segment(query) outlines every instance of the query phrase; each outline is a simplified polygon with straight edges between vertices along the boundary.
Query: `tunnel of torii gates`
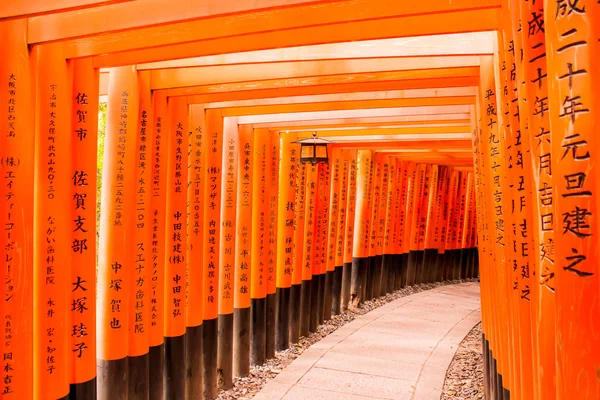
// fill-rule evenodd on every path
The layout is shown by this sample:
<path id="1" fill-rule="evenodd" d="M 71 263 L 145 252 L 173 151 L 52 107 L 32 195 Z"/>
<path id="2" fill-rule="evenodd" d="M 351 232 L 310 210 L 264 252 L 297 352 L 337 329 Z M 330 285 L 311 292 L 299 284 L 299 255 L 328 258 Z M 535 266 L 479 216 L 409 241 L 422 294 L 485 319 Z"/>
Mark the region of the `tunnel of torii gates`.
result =
<path id="1" fill-rule="evenodd" d="M 600 399 L 600 294 L 595 155 L 600 129 L 600 3 L 596 0 L 436 0 L 409 2 L 393 0 L 276 0 L 234 1 L 141 0 L 133 1 L 71 0 L 40 1 L 0 1 L 0 198 L 3 340 L 0 391 L 2 399 L 211 399 L 239 377 L 344 310 L 403 287 L 421 283 L 480 276 L 486 396 L 497 399 Z M 301 164 L 298 140 L 313 135 L 330 139 L 328 163 Z M 104 143 L 99 146 L 99 106 L 107 104 Z"/>

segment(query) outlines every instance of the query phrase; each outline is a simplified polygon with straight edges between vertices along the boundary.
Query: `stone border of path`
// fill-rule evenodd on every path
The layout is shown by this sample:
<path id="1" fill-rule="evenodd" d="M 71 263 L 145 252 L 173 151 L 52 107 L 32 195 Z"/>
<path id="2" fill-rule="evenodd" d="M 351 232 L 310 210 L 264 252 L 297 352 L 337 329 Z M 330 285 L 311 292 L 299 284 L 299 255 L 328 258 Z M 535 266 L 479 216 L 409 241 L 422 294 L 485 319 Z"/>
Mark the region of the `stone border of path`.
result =
<path id="1" fill-rule="evenodd" d="M 265 386 L 253 399 L 258 400 L 268 400 L 281 399 L 318 363 L 320 359 L 337 345 L 362 328 L 374 322 L 381 317 L 410 302 L 439 293 L 457 295 L 453 289 L 462 285 L 471 286 L 478 283 L 463 283 L 455 285 L 444 286 L 421 292 L 395 300 L 359 317 L 353 321 L 341 327 L 322 340 L 314 344 Z M 419 371 L 417 383 L 411 398 L 415 400 L 440 400 L 447 368 L 451 362 L 458 347 L 464 338 L 477 323 L 481 320 L 479 307 L 457 322 L 438 342 Z M 359 396 L 348 396 L 348 398 L 359 398 Z"/>

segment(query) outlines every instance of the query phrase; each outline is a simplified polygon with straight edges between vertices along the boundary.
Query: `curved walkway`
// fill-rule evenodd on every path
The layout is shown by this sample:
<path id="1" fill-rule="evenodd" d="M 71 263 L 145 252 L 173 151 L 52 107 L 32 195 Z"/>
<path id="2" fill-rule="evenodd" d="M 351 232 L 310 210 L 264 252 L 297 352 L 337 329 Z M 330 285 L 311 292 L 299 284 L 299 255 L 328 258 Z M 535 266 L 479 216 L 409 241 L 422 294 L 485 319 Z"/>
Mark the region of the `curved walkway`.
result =
<path id="1" fill-rule="evenodd" d="M 259 400 L 325 399 L 332 400 L 386 399 L 439 400 L 447 369 L 461 341 L 480 320 L 479 283 L 466 283 L 444 286 L 398 299 L 368 313 L 345 325 L 308 349 L 263 389 L 254 399 Z"/>

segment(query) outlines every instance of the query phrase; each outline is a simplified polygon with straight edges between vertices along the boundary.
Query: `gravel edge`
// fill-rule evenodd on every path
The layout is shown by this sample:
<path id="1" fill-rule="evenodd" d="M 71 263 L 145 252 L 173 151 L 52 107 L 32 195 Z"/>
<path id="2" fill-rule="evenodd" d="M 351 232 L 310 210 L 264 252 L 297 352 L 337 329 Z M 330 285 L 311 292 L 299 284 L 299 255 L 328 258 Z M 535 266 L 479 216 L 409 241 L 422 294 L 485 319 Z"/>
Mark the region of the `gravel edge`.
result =
<path id="1" fill-rule="evenodd" d="M 478 323 L 463 340 L 459 346 L 455 355 L 451 363 L 448 368 L 441 397 L 441 400 L 475 399 L 484 399 L 484 386 L 483 363 L 481 323 Z"/>

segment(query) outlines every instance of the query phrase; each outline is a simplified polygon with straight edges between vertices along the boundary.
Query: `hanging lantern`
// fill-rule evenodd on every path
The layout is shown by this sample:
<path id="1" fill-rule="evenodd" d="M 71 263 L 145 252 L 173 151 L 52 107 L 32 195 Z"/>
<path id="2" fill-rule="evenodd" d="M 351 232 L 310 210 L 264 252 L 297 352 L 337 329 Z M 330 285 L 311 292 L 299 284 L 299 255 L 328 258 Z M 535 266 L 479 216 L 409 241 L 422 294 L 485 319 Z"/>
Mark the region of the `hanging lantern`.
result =
<path id="1" fill-rule="evenodd" d="M 316 132 L 314 132 L 312 137 L 296 141 L 295 143 L 299 143 L 301 145 L 300 158 L 300 163 L 309 163 L 313 165 L 320 163 L 328 163 L 328 156 L 327 145 L 335 142 L 333 142 L 322 138 L 318 138 Z"/>

